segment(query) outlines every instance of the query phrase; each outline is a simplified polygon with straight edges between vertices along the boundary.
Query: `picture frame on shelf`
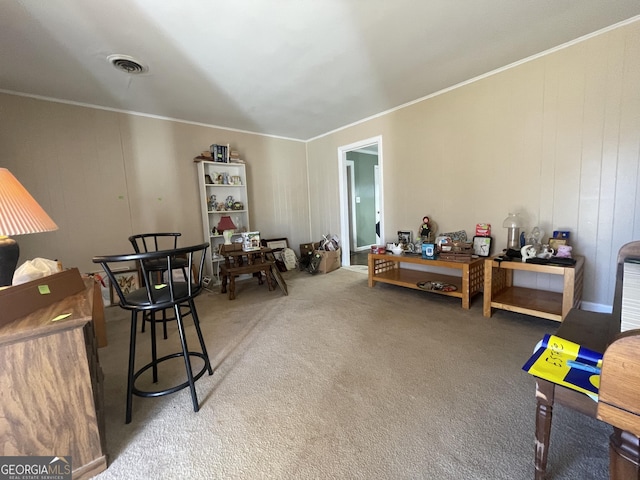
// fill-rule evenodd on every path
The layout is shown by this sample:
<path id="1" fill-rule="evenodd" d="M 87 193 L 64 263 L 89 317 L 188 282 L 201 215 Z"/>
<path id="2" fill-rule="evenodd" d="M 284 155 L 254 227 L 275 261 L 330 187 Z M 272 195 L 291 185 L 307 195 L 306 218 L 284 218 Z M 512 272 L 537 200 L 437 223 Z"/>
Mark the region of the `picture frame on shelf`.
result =
<path id="1" fill-rule="evenodd" d="M 134 268 L 131 269 L 115 272 L 114 271 L 114 276 L 123 293 L 125 295 L 141 287 L 140 286 L 138 270 Z M 119 302 L 114 286 L 110 283 L 110 304 L 113 305 Z"/>
<path id="2" fill-rule="evenodd" d="M 491 252 L 492 238 L 491 236 L 473 236 L 472 246 L 474 255 L 481 257 L 489 257 Z"/>
<path id="3" fill-rule="evenodd" d="M 398 231 L 398 243 L 406 245 L 413 243 L 412 240 L 412 232 L 410 231 Z"/>
<path id="4" fill-rule="evenodd" d="M 288 248 L 288 238 L 277 238 L 275 239 L 261 239 L 261 243 L 263 247 L 271 249 L 274 257 L 277 263 L 282 261 L 282 265 L 278 265 L 278 269 L 284 266 L 284 260 L 282 255 L 284 249 Z M 285 269 L 281 271 L 286 271 L 286 266 Z"/>
<path id="5" fill-rule="evenodd" d="M 552 248 L 556 253 L 557 251 L 559 246 L 568 244 L 568 240 L 565 238 L 549 238 L 548 242 L 551 249 Z"/>

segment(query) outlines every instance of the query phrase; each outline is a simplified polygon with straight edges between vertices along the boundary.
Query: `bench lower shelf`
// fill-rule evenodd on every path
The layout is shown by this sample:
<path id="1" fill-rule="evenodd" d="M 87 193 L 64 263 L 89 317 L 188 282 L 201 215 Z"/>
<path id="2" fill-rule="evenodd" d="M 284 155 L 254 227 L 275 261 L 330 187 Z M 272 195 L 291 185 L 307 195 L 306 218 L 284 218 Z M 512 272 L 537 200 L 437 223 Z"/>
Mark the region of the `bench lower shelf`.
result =
<path id="1" fill-rule="evenodd" d="M 521 287 L 510 287 L 491 298 L 491 307 L 514 312 L 521 313 L 551 320 L 562 321 L 562 293 L 553 292 Z"/>

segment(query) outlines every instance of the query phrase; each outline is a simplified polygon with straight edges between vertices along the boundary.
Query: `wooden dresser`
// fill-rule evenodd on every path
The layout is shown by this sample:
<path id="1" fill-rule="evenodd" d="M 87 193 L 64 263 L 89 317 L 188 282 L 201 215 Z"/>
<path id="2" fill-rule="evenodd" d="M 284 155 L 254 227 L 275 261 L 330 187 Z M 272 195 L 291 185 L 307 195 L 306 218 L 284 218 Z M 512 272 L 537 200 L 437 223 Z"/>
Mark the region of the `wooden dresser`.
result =
<path id="1" fill-rule="evenodd" d="M 97 343 L 93 318 L 103 314 L 102 297 L 96 296 L 94 279 L 83 279 L 76 268 L 0 292 L 0 430 L 0 456 L 72 456 L 73 479 L 91 478 L 107 468 L 104 430 L 103 375 L 98 359 Z M 69 314 L 58 320 L 54 319 Z"/>

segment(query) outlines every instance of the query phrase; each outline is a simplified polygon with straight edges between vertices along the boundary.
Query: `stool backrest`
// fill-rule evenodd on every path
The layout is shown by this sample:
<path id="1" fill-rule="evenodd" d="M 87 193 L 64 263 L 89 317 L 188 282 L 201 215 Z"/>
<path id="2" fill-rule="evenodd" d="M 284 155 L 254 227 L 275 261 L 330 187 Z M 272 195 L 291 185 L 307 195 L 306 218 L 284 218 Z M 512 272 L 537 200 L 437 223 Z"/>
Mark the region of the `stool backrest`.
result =
<path id="1" fill-rule="evenodd" d="M 209 246 L 208 242 L 197 245 L 167 250 L 129 254 L 97 256 L 93 257 L 93 262 L 101 265 L 110 281 L 112 286 L 120 301 L 120 306 L 127 309 L 148 310 L 158 310 L 172 307 L 198 295 L 202 289 L 202 281 L 206 251 Z M 185 256 L 187 260 L 186 270 L 189 276 L 195 271 L 195 278 L 185 278 L 181 281 L 176 281 L 172 275 L 168 275 L 167 283 L 158 285 L 151 281 L 147 265 L 158 261 L 166 262 L 166 270 L 170 272 L 174 269 L 177 261 L 184 262 Z M 141 271 L 140 279 L 141 287 L 125 294 L 114 275 L 118 270 L 113 268 L 124 262 L 136 262 L 140 265 Z"/>
<path id="2" fill-rule="evenodd" d="M 162 233 L 146 233 L 133 235 L 128 238 L 133 247 L 135 252 L 137 253 L 176 249 L 178 239 L 181 235 L 181 233 L 173 232 L 166 232 Z"/>

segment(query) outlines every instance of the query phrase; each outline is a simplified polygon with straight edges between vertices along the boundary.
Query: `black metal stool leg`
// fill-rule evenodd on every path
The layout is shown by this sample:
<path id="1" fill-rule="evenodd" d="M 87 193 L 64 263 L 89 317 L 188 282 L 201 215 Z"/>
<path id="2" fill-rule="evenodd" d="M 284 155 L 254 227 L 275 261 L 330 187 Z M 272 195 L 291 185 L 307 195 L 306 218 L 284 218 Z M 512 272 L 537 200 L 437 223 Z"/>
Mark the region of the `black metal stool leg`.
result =
<path id="1" fill-rule="evenodd" d="M 137 325 L 137 311 L 132 310 L 131 315 L 131 325 L 130 342 L 129 357 L 128 374 L 127 387 L 126 410 L 126 414 L 125 423 L 129 424 L 131 422 L 132 412 L 132 404 L 134 381 L 135 355 L 135 348 Z"/>
<path id="2" fill-rule="evenodd" d="M 174 305 L 174 310 L 176 317 L 183 353 L 189 386 L 190 388 L 194 412 L 199 412 L 199 407 L 196 390 L 195 389 L 195 383 L 190 362 L 190 359 L 184 327 L 182 315 L 179 304 Z"/>
<path id="3" fill-rule="evenodd" d="M 155 316 L 156 312 L 151 310 L 150 315 L 150 323 L 151 343 L 152 367 L 153 383 L 158 383 L 157 353 L 156 328 Z"/>
<path id="4" fill-rule="evenodd" d="M 207 367 L 208 375 L 212 375 L 213 373 L 208 354 L 201 331 L 200 326 L 199 318 L 197 313 L 193 299 L 189 299 L 188 303 L 189 303 L 190 312 L 192 316 L 197 334 Z"/>
<path id="5" fill-rule="evenodd" d="M 163 334 L 165 341 L 168 337 L 167 330 L 167 319 L 166 310 L 163 310 L 162 312 L 163 326 Z"/>

